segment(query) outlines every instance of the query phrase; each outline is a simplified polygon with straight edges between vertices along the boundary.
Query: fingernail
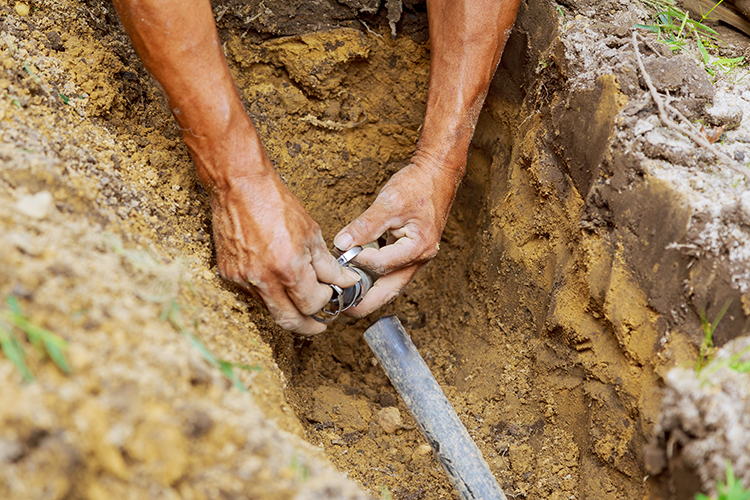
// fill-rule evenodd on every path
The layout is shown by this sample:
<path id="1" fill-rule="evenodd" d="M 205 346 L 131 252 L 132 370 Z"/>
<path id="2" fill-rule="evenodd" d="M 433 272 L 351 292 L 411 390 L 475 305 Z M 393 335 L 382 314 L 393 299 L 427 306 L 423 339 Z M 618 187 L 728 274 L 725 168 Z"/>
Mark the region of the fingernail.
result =
<path id="1" fill-rule="evenodd" d="M 339 233 L 334 240 L 334 245 L 340 250 L 345 251 L 349 249 L 353 243 L 353 239 L 351 235 L 347 233 Z"/>
<path id="2" fill-rule="evenodd" d="M 347 269 L 346 271 L 350 276 L 351 277 L 357 281 L 359 281 L 361 280 L 361 276 L 357 272 Z"/>

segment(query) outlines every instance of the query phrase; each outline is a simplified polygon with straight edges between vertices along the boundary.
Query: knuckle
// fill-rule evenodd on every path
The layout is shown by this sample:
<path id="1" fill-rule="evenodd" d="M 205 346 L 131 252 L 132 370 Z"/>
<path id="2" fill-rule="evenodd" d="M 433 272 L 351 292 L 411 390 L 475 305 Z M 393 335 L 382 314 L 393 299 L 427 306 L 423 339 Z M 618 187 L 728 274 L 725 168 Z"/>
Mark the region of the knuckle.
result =
<path id="1" fill-rule="evenodd" d="M 308 300 L 302 300 L 298 306 L 298 308 L 303 315 L 309 316 L 315 314 L 321 307 L 316 307 L 314 303 Z"/>
<path id="2" fill-rule="evenodd" d="M 427 261 L 434 259 L 437 256 L 439 248 L 437 244 L 436 245 L 430 246 L 422 253 L 422 260 Z"/>
<path id="3" fill-rule="evenodd" d="M 295 332 L 300 331 L 301 323 L 300 319 L 294 316 L 290 315 L 285 315 L 274 318 L 277 325 L 283 329 L 289 331 Z"/>

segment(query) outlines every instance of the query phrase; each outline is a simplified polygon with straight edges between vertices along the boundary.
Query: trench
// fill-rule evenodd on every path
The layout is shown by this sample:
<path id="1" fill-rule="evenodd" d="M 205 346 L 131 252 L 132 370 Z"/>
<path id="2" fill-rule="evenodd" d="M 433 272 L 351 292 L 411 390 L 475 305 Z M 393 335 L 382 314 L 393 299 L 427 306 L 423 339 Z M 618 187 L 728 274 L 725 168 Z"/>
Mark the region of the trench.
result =
<path id="1" fill-rule="evenodd" d="M 548 4 L 533 1 L 523 4 L 479 121 L 469 157 L 467 175 L 460 188 L 436 258 L 383 313 L 399 317 L 472 435 L 509 498 L 639 498 L 646 492 L 641 453 L 656 401 L 645 401 L 655 390 L 653 371 L 642 359 L 634 359 L 621 346 L 603 304 L 593 295 L 588 282 L 590 266 L 602 266 L 601 242 L 580 230 L 579 224 L 593 168 L 607 152 L 618 107 L 616 85 L 605 81 L 574 103 L 573 112 L 561 112 L 555 105 L 571 98 L 559 73 L 540 74 L 544 59 L 551 62 L 560 22 Z M 361 336 L 374 317 L 362 320 L 340 319 L 326 334 L 312 339 L 276 344 L 276 359 L 291 381 L 286 393 L 311 442 L 322 447 L 336 466 L 377 494 L 386 488 L 397 498 L 417 499 L 450 498 L 453 490 L 433 456 L 425 451 L 425 442 Z M 622 319 L 632 313 L 641 323 L 651 321 L 649 308 L 622 272 L 612 307 L 621 309 Z M 378 425 L 378 411 L 391 406 L 398 408 L 404 424 L 391 434 Z M 577 160 L 578 171 L 567 168 Z M 633 342 L 649 343 L 647 337 Z"/>
<path id="2" fill-rule="evenodd" d="M 744 303 L 711 261 L 664 248 L 684 239 L 691 212 L 662 182 L 643 174 L 624 139 L 623 110 L 641 91 L 627 54 L 628 28 L 575 17 L 579 10 L 538 0 L 524 1 L 478 123 L 464 178 L 442 238 L 440 252 L 392 304 L 365 320 L 339 318 L 325 334 L 306 340 L 281 331 L 259 305 L 217 275 L 211 241 L 210 209 L 164 99 L 139 62 L 109 5 L 91 0 L 78 5 L 62 0 L 22 16 L 3 10 L 2 84 L 10 98 L 0 101 L 3 143 L 0 188 L 1 293 L 17 295 L 33 320 L 65 335 L 72 346 L 74 375 L 67 377 L 41 358 L 33 363 L 44 383 L 27 390 L 7 361 L 2 365 L 7 387 L 0 408 L 3 450 L 0 492 L 10 498 L 34 498 L 25 488 L 45 488 L 53 478 L 60 498 L 94 497 L 103 491 L 143 498 L 189 497 L 286 498 L 315 487 L 332 498 L 344 482 L 299 441 L 300 437 L 323 449 L 330 462 L 372 494 L 407 500 L 453 498 L 452 487 L 363 339 L 363 331 L 380 315 L 397 314 L 509 498 L 669 498 L 661 480 L 648 479 L 644 449 L 659 414 L 661 379 L 668 368 L 695 356 L 701 333 L 697 310 L 713 318 L 729 295 L 735 298 L 716 345 L 747 329 Z M 408 162 L 419 135 L 430 68 L 425 6 L 409 3 L 393 39 L 383 10 L 367 16 L 345 2 L 327 2 L 315 13 L 296 0 L 272 2 L 214 2 L 214 12 L 237 88 L 280 175 L 320 225 L 326 242 L 370 204 L 388 177 Z M 145 298 L 144 289 L 160 284 L 181 259 L 192 293 L 173 274 L 170 300 L 192 319 L 192 334 L 217 356 L 258 369 L 237 374 L 250 395 L 234 390 L 164 318 L 164 303 Z M 18 199 L 47 190 L 56 207 L 40 219 L 19 216 Z M 595 72 L 613 62 L 584 58 L 598 44 L 619 49 L 616 71 Z M 145 248 L 159 256 L 161 266 L 141 271 L 126 256 Z M 389 433 L 379 419 L 384 408 L 399 409 Z M 103 231 L 121 238 L 119 253 L 100 238 Z"/>

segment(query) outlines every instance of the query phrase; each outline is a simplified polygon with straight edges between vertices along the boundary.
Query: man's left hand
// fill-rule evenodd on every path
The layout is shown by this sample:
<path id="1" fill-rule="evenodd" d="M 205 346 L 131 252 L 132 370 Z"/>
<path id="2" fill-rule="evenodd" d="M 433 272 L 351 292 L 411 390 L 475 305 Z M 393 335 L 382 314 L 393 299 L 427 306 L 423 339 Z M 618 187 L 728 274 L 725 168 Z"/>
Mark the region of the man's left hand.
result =
<path id="1" fill-rule="evenodd" d="M 362 245 L 374 241 L 387 232 L 389 244 L 379 249 L 365 248 L 356 258 L 357 263 L 382 275 L 358 306 L 347 311 L 351 316 L 362 317 L 395 299 L 418 270 L 425 266 L 437 254 L 439 243 L 461 176 L 459 172 L 441 168 L 438 162 L 416 157 L 413 162 L 392 176 L 380 192 L 373 204 L 359 217 L 342 230 L 335 238 L 334 243 L 340 250 L 346 250 L 356 245 Z"/>

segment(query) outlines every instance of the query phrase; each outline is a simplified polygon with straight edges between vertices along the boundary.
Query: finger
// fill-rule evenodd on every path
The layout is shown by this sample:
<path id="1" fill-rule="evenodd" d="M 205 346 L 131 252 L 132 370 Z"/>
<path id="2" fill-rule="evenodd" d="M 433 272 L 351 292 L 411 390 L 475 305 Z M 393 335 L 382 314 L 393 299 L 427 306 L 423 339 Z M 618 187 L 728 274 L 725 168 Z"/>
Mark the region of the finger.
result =
<path id="1" fill-rule="evenodd" d="M 320 283 L 313 267 L 309 262 L 284 278 L 283 283 L 286 289 L 286 293 L 298 311 L 307 317 L 314 314 L 322 308 L 330 299 L 333 292 L 330 286 Z"/>
<path id="2" fill-rule="evenodd" d="M 326 330 L 326 325 L 318 322 L 309 316 L 303 315 L 297 308 L 292 301 L 283 290 L 277 290 L 272 299 L 269 295 L 264 295 L 264 299 L 272 316 L 277 324 L 285 330 L 304 335 L 313 335 L 321 333 Z"/>
<path id="3" fill-rule="evenodd" d="M 382 306 L 391 302 L 400 295 L 404 288 L 410 281 L 414 275 L 423 265 L 413 265 L 415 266 L 406 267 L 378 279 L 370 291 L 365 296 L 361 303 L 356 307 L 348 309 L 344 314 L 359 318 L 364 317 Z"/>
<path id="4" fill-rule="evenodd" d="M 366 248 L 358 254 L 355 260 L 358 264 L 366 268 L 374 271 L 380 275 L 388 275 L 401 268 L 420 259 L 423 253 L 420 249 L 416 239 L 408 237 L 402 237 L 392 244 L 384 246 L 378 249 L 372 248 Z"/>
<path id="5" fill-rule="evenodd" d="M 313 249 L 312 262 L 312 267 L 317 276 L 317 280 L 323 283 L 334 284 L 342 288 L 346 288 L 354 285 L 361 278 L 358 274 L 341 266 L 325 247 Z"/>
<path id="6" fill-rule="evenodd" d="M 376 200 L 372 206 L 368 208 L 365 212 L 339 232 L 334 239 L 334 245 L 340 250 L 345 251 L 356 245 L 362 245 L 374 241 L 391 227 L 391 216 L 383 205 Z"/>

